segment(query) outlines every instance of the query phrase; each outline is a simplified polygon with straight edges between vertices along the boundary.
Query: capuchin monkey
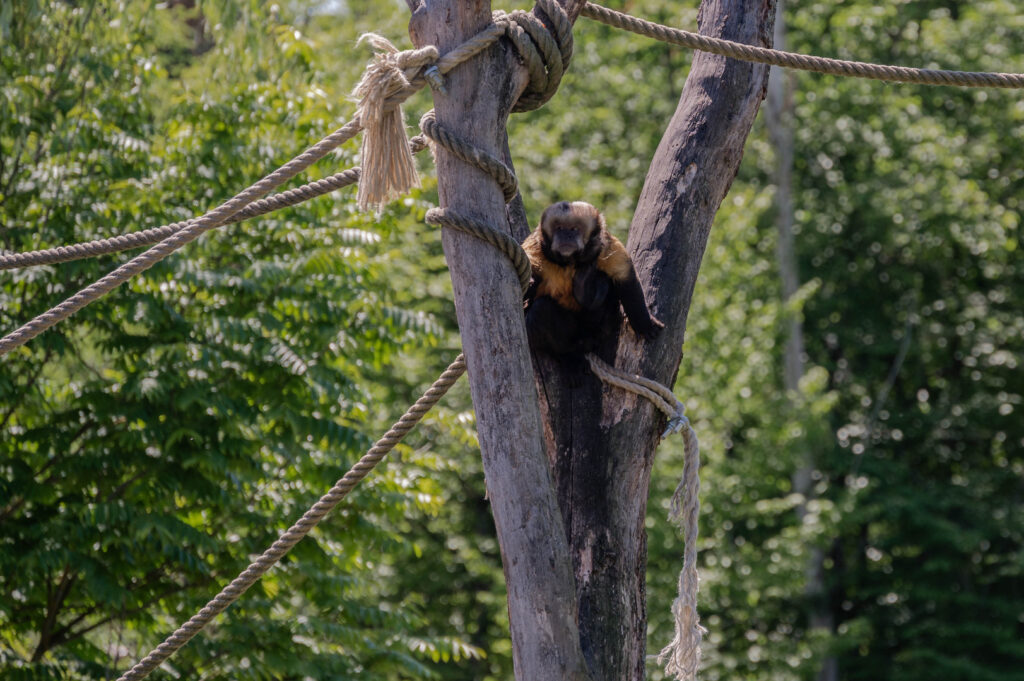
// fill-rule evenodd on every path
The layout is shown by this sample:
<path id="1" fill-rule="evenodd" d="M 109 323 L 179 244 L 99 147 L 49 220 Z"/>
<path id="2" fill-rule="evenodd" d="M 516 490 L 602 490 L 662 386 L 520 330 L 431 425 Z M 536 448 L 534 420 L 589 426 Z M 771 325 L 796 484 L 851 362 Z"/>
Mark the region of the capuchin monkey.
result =
<path id="1" fill-rule="evenodd" d="M 532 264 L 532 280 L 525 295 L 526 323 L 531 348 L 557 355 L 582 354 L 594 349 L 610 321 L 617 323 L 620 303 L 634 332 L 650 340 L 664 325 L 650 314 L 631 260 L 622 243 L 608 232 L 603 215 L 589 203 L 563 201 L 550 206 L 543 212 L 540 224 L 522 244 Z"/>

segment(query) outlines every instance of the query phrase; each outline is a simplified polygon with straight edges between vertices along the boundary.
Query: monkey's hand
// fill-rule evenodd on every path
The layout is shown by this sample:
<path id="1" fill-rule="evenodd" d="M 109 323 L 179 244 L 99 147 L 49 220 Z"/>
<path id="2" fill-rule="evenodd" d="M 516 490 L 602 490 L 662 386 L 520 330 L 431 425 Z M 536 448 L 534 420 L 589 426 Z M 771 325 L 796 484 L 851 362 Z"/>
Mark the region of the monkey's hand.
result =
<path id="1" fill-rule="evenodd" d="M 599 309 L 605 302 L 612 287 L 611 277 L 592 265 L 578 269 L 573 278 L 573 295 L 576 301 L 583 309 L 591 311 Z"/>
<path id="2" fill-rule="evenodd" d="M 535 298 L 541 280 L 536 276 L 532 276 L 528 286 L 523 295 L 524 310 L 528 308 Z"/>
<path id="3" fill-rule="evenodd" d="M 653 340 L 660 332 L 664 327 L 664 323 L 652 316 L 648 316 L 647 323 L 640 323 L 641 328 L 634 328 L 638 334 L 648 341 Z M 632 326 L 634 321 L 630 320 Z"/>

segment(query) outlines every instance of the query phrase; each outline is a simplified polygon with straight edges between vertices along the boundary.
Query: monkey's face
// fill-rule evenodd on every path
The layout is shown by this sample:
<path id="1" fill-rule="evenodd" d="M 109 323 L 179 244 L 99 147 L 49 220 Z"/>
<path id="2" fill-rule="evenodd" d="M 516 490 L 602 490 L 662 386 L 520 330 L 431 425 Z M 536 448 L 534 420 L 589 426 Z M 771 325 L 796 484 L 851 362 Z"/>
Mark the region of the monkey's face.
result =
<path id="1" fill-rule="evenodd" d="M 546 256 L 552 261 L 560 265 L 568 265 L 592 259 L 596 252 L 591 243 L 599 237 L 601 229 L 601 216 L 595 207 L 583 202 L 575 202 L 571 203 L 563 201 L 552 205 L 545 210 L 541 218 L 542 246 Z"/>

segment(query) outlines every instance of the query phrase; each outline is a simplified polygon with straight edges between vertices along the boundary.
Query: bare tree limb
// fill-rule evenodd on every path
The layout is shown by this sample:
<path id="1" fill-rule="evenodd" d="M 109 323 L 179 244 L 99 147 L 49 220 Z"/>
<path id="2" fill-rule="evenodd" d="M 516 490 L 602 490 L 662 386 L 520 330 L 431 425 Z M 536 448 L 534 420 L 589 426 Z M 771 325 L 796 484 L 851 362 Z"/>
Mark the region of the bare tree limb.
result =
<path id="1" fill-rule="evenodd" d="M 664 417 L 640 397 L 602 386 L 593 376 L 574 386 L 565 368 L 549 358 L 538 358 L 537 373 L 547 429 L 546 448 L 554 468 L 561 509 L 570 543 L 579 598 L 581 639 L 587 663 L 596 678 L 639 681 L 645 677 L 646 610 L 645 605 L 646 537 L 643 527 L 651 467 Z M 766 89 L 767 68 L 697 52 L 678 106 L 653 159 L 631 227 L 628 246 L 652 309 L 667 326 L 653 343 L 642 342 L 625 326 L 598 353 L 617 367 L 672 385 L 679 364 L 687 314 L 713 218 L 739 168 L 743 147 Z M 771 46 L 775 0 L 703 0 L 699 16 L 700 32 L 750 44 Z"/>
<path id="2" fill-rule="evenodd" d="M 502 554 L 507 587 L 516 679 L 534 681 L 582 681 L 589 678 L 580 647 L 575 593 L 568 547 L 543 446 L 542 425 L 526 337 L 519 282 L 510 263 L 496 249 L 472 237 L 447 229 L 442 239 L 451 274 L 456 308 L 467 362 L 489 495 Z M 505 126 L 510 109 L 526 84 L 526 73 L 506 40 L 500 42 L 447 74 L 447 95 L 435 93 L 436 120 L 465 140 L 500 158 L 506 146 Z M 492 177 L 439 148 L 437 158 L 440 205 L 512 233 L 502 193 Z M 423 0 L 410 19 L 410 35 L 417 46 L 432 44 L 445 52 L 483 29 L 491 21 L 490 3 L 479 0 Z"/>

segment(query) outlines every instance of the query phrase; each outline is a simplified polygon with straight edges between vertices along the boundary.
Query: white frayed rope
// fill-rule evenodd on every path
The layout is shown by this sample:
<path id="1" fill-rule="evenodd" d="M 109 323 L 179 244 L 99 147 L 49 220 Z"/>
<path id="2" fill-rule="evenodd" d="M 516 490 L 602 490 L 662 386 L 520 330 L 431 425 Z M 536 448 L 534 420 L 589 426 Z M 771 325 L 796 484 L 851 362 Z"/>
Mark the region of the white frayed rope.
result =
<path id="1" fill-rule="evenodd" d="M 679 681 L 694 681 L 701 660 L 701 643 L 706 630 L 700 625 L 696 607 L 699 582 L 697 563 L 697 547 L 699 508 L 699 443 L 682 404 L 670 389 L 648 378 L 624 372 L 606 363 L 595 355 L 589 353 L 586 357 L 593 372 L 603 381 L 646 398 L 668 417 L 669 421 L 662 437 L 681 431 L 684 442 L 684 473 L 672 497 L 669 518 L 679 524 L 684 536 L 684 559 L 678 585 L 678 595 L 672 606 L 675 628 L 674 639 L 659 653 L 658 662 L 665 665 L 665 672 Z"/>
<path id="2" fill-rule="evenodd" d="M 373 33 L 366 33 L 359 40 L 359 44 L 369 43 L 377 53 L 352 93 L 359 99 L 357 113 L 364 130 L 361 152 L 362 171 L 357 196 L 358 208 L 380 207 L 392 198 L 403 194 L 419 182 L 409 145 L 401 104 L 392 99 L 413 86 L 412 81 L 426 67 L 434 65 L 440 56 L 435 46 L 400 52 L 388 39 Z"/>

